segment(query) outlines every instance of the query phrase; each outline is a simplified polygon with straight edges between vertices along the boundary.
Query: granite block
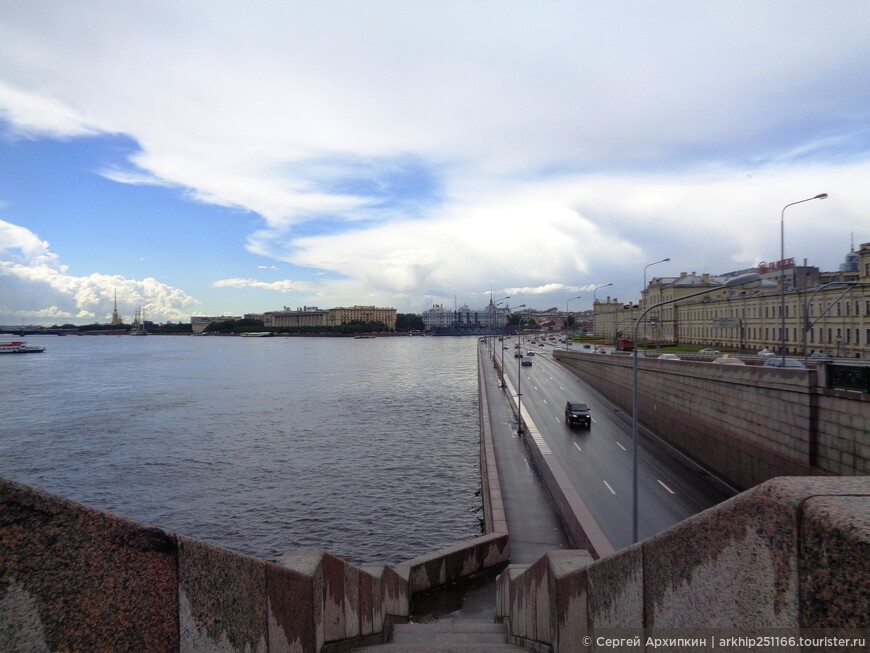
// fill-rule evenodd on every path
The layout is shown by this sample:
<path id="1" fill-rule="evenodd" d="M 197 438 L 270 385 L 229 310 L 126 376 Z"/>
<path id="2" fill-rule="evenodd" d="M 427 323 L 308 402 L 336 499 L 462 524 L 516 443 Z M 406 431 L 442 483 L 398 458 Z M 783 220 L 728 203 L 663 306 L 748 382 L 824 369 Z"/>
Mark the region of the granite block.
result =
<path id="1" fill-rule="evenodd" d="M 296 551 L 283 554 L 279 560 L 279 564 L 298 574 L 304 581 L 304 586 L 301 588 L 304 596 L 309 596 L 311 603 L 311 629 L 305 636 L 306 641 L 310 639 L 314 641 L 314 650 L 319 652 L 325 641 L 324 608 L 325 598 L 324 580 L 321 560 L 325 553 L 321 551 Z"/>
<path id="2" fill-rule="evenodd" d="M 178 589 L 179 605 L 180 651 L 193 653 L 202 650 L 253 653 L 267 650 L 268 635 L 266 577 L 265 562 L 227 550 L 218 548 L 187 537 L 179 537 L 179 585 Z"/>
<path id="3" fill-rule="evenodd" d="M 548 582 L 550 589 L 549 614 L 549 641 L 554 651 L 578 651 L 587 650 L 583 639 L 589 632 L 587 605 L 588 595 L 588 571 L 594 560 L 589 552 L 581 550 L 550 551 L 547 555 L 549 564 L 548 575 Z"/>
<path id="4" fill-rule="evenodd" d="M 177 541 L 173 534 L 79 504 L 0 478 L 0 650 L 112 650 L 178 650 L 177 609 Z"/>
<path id="5" fill-rule="evenodd" d="M 865 479 L 866 496 L 814 497 L 804 503 L 801 519 L 800 577 L 800 625 L 805 628 L 838 628 L 847 627 L 870 628 L 870 479 Z"/>
<path id="6" fill-rule="evenodd" d="M 595 629 L 639 629 L 643 627 L 643 544 L 635 544 L 616 554 L 600 560 L 588 568 L 587 600 L 589 625 Z"/>
<path id="7" fill-rule="evenodd" d="M 312 578 L 307 575 L 274 563 L 265 563 L 269 618 L 268 625 L 270 653 L 296 653 L 316 650 L 315 614 Z"/>
<path id="8" fill-rule="evenodd" d="M 688 519 L 643 543 L 644 613 L 647 627 L 686 627 L 797 628 L 799 623 L 799 592 L 798 563 L 800 534 L 799 514 L 805 501 L 813 496 L 863 494 L 867 488 L 867 479 L 846 478 L 784 477 L 769 481 L 722 504 Z"/>

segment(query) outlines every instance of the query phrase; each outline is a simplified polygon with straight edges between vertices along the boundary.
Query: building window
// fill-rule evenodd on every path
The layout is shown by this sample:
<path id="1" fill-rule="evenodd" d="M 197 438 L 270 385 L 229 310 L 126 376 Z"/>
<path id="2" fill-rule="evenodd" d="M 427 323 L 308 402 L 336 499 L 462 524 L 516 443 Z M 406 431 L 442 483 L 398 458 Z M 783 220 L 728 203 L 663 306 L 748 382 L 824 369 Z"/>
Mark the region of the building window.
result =
<path id="1" fill-rule="evenodd" d="M 838 301 L 836 306 L 837 316 L 841 316 L 842 315 L 841 308 L 841 303 L 839 302 Z"/>
<path id="2" fill-rule="evenodd" d="M 830 344 L 832 343 L 832 329 L 829 328 L 828 331 L 828 337 L 827 341 L 829 345 Z"/>
<path id="3" fill-rule="evenodd" d="M 846 315 L 849 316 L 851 315 L 851 304 L 850 302 L 846 302 Z"/>

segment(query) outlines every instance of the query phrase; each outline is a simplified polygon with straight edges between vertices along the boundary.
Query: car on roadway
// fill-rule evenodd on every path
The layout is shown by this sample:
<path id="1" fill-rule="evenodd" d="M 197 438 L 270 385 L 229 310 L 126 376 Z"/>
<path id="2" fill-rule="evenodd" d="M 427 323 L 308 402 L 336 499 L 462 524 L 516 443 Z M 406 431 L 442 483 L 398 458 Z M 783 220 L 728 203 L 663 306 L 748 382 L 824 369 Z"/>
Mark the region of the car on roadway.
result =
<path id="1" fill-rule="evenodd" d="M 828 352 L 818 351 L 811 354 L 809 358 L 815 360 L 832 360 L 833 356 Z"/>
<path id="2" fill-rule="evenodd" d="M 717 357 L 721 355 L 720 351 L 713 349 L 702 349 L 696 353 L 701 356 L 713 356 Z"/>
<path id="3" fill-rule="evenodd" d="M 523 358 L 523 354 L 520 352 L 515 352 L 514 357 L 515 358 Z"/>
<path id="4" fill-rule="evenodd" d="M 545 347 L 544 346 L 544 343 L 540 343 L 537 345 L 541 348 Z"/>
<path id="5" fill-rule="evenodd" d="M 807 369 L 803 362 L 793 358 L 785 358 L 784 360 L 780 357 L 775 357 L 766 359 L 763 366 L 765 367 L 780 368 Z"/>
<path id="6" fill-rule="evenodd" d="M 532 361 L 528 359 L 524 359 L 521 363 L 522 366 L 532 366 Z"/>
<path id="7" fill-rule="evenodd" d="M 681 360 L 681 359 L 678 355 L 671 353 L 665 353 L 659 355 L 658 358 L 664 360 Z"/>
<path id="8" fill-rule="evenodd" d="M 586 403 L 567 401 L 565 409 L 565 421 L 571 428 L 576 424 L 584 425 L 587 429 L 591 427 L 591 416 L 589 408 Z"/>
<path id="9" fill-rule="evenodd" d="M 758 351 L 757 356 L 764 358 L 768 358 L 772 357 L 776 355 L 775 353 L 766 348 L 761 349 L 763 350 Z"/>
<path id="10" fill-rule="evenodd" d="M 743 361 L 729 354 L 716 358 L 713 362 L 714 364 L 725 365 L 737 365 L 742 366 L 746 364 Z"/>

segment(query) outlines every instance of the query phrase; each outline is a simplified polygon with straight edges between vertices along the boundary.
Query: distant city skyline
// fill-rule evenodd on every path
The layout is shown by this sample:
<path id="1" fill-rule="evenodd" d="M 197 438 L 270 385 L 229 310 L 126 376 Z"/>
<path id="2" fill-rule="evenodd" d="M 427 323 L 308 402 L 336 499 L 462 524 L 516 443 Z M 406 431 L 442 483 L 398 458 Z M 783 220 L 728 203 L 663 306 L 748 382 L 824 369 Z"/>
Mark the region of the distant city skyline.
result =
<path id="1" fill-rule="evenodd" d="M 508 295 L 511 307 L 591 309 L 595 287 L 599 299 L 638 300 L 645 272 L 648 279 L 688 272 L 720 274 L 780 259 L 780 212 L 789 203 L 828 192 L 828 199 L 792 206 L 784 216 L 785 257 L 835 271 L 851 247 L 870 240 L 870 86 L 863 82 L 870 53 L 870 3 L 724 3 L 523 3 L 512 1 L 422 5 L 381 0 L 343 3 L 262 2 L 256 9 L 221 3 L 92 3 L 76 5 L 36 0 L 0 5 L 0 325 L 110 322 L 116 291 L 119 313 L 127 324 L 141 306 L 148 320 L 184 322 L 194 315 L 261 313 L 285 306 L 387 306 L 418 315 L 435 304 L 480 306 Z"/>

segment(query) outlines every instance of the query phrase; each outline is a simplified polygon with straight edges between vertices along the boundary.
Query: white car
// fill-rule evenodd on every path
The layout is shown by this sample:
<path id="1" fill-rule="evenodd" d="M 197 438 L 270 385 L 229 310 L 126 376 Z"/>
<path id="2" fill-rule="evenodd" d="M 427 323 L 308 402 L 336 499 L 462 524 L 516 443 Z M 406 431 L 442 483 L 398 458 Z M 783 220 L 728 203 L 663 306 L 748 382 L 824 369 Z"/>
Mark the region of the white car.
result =
<path id="1" fill-rule="evenodd" d="M 792 358 L 785 358 L 784 360 L 780 357 L 773 357 L 766 360 L 763 367 L 787 368 L 806 369 L 806 366 L 799 360 Z"/>
<path id="2" fill-rule="evenodd" d="M 696 353 L 702 356 L 714 356 L 718 357 L 722 354 L 717 350 L 711 349 L 703 349 Z"/>
<path id="3" fill-rule="evenodd" d="M 659 359 L 668 360 L 681 360 L 679 356 L 675 354 L 671 353 L 666 353 L 658 356 Z"/>

